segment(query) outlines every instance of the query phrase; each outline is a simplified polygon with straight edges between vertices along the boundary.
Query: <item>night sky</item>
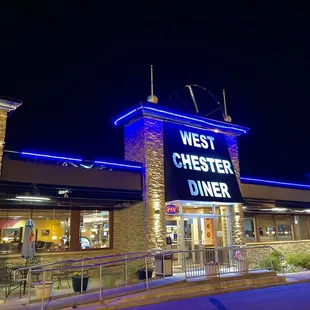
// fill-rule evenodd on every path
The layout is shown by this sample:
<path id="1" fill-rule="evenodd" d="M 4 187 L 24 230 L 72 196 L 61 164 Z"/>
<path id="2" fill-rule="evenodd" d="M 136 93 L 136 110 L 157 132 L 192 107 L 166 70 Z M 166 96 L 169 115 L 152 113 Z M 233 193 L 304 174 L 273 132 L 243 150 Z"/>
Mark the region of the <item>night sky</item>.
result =
<path id="1" fill-rule="evenodd" d="M 295 8 L 235 9 L 217 9 L 189 2 L 183 8 L 178 1 L 172 6 L 151 6 L 147 0 L 140 3 L 129 1 L 127 6 L 112 7 L 111 2 L 103 7 L 92 3 L 106 3 L 101 1 L 75 2 L 71 5 L 42 4 L 34 6 L 27 1 L 22 7 L 1 7 L 0 32 L 1 43 L 0 56 L 0 96 L 17 98 L 24 101 L 23 106 L 9 116 L 7 129 L 6 150 L 30 151 L 91 159 L 101 159 L 107 157 L 123 158 L 123 128 L 115 128 L 109 120 L 150 95 L 149 84 L 149 65 L 153 63 L 155 71 L 155 92 L 159 99 L 159 104 L 173 109 L 194 112 L 193 106 L 184 85 L 189 84 L 198 84 L 210 89 L 221 102 L 223 89 L 227 91 L 228 112 L 234 123 L 252 128 L 248 135 L 239 138 L 241 174 L 247 176 L 306 182 L 306 173 L 310 172 L 309 117 L 310 60 L 309 11 L 306 7 Z M 218 107 L 206 93 L 196 88 L 199 105 L 204 116 Z M 215 113 L 210 116 L 219 119 L 219 115 Z M 177 92 L 170 101 L 170 94 Z"/>

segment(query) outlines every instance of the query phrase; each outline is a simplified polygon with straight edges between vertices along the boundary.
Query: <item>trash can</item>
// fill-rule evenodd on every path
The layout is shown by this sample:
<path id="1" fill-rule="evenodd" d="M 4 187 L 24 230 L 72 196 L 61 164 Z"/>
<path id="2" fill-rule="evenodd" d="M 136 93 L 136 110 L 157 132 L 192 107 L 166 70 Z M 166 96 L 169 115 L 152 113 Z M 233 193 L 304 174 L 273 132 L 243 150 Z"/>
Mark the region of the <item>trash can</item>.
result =
<path id="1" fill-rule="evenodd" d="M 162 276 L 172 276 L 173 274 L 173 266 L 172 262 L 173 254 L 157 254 L 159 255 L 155 255 L 155 275 Z"/>

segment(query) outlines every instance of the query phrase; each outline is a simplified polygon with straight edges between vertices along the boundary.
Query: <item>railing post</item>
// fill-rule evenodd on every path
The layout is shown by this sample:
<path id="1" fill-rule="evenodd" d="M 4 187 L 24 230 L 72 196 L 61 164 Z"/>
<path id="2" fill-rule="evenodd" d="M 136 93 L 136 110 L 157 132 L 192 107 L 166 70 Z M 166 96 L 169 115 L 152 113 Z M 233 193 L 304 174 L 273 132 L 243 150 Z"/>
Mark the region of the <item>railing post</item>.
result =
<path id="1" fill-rule="evenodd" d="M 126 253 L 125 258 L 125 286 L 127 286 L 128 282 L 128 256 Z"/>
<path id="2" fill-rule="evenodd" d="M 46 273 L 44 270 L 43 275 L 43 287 L 42 291 L 41 304 L 41 310 L 44 310 L 44 297 L 45 285 L 45 281 Z"/>
<path id="3" fill-rule="evenodd" d="M 100 270 L 99 269 L 100 280 L 100 301 L 102 301 L 102 266 L 101 264 L 99 268 Z"/>
<path id="4" fill-rule="evenodd" d="M 26 280 L 28 283 L 28 304 L 32 303 L 31 302 L 31 268 L 29 268 L 26 278 Z"/>
<path id="5" fill-rule="evenodd" d="M 148 280 L 148 274 L 147 261 L 147 257 L 145 257 L 145 266 L 146 280 L 146 289 L 148 290 L 149 289 Z"/>
<path id="6" fill-rule="evenodd" d="M 184 263 L 184 269 L 185 275 L 185 279 L 187 279 L 187 272 L 186 257 L 186 252 L 184 251 L 183 250 L 182 255 Z"/>
<path id="7" fill-rule="evenodd" d="M 83 259 L 82 264 L 81 279 L 81 286 L 80 291 L 81 289 L 81 295 L 83 292 L 83 285 L 84 271 L 84 267 L 83 269 L 84 264 L 84 260 Z"/>

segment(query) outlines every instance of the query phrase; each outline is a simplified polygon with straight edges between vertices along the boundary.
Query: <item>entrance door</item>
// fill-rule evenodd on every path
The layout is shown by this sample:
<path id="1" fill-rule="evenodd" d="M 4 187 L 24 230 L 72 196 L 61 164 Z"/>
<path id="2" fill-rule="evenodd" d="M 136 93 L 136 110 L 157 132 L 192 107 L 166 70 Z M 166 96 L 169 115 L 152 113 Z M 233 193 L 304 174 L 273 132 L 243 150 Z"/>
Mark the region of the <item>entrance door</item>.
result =
<path id="1" fill-rule="evenodd" d="M 216 245 L 215 234 L 215 221 L 214 217 L 210 216 L 202 215 L 184 215 L 181 219 L 184 224 L 184 237 L 181 241 L 181 248 L 186 251 L 186 258 L 191 259 L 196 263 L 202 263 L 203 259 L 203 250 L 207 248 L 212 248 Z"/>

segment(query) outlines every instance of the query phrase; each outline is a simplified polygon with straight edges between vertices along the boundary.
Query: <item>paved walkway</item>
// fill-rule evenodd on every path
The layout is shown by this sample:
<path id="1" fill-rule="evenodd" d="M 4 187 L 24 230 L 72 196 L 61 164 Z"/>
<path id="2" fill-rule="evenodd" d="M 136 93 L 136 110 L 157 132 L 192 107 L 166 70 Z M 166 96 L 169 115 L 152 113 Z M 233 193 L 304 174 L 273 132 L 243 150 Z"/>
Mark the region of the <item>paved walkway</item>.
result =
<path id="1" fill-rule="evenodd" d="M 44 309 L 58 309 L 67 307 L 72 308 L 68 306 L 75 303 L 77 304 L 84 303 L 85 305 L 85 300 L 90 303 L 95 301 L 99 301 L 100 296 L 98 291 L 94 292 L 90 292 L 82 294 L 75 294 L 64 298 L 54 299 L 50 301 L 45 301 L 44 305 Z M 37 310 L 41 309 L 41 304 L 37 303 L 28 305 L 25 305 L 28 299 L 18 299 L 14 296 L 9 298 L 5 304 L 0 304 L 0 310 Z M 103 300 L 105 299 L 123 294 L 129 293 L 131 294 L 140 292 L 145 290 L 145 282 L 142 283 L 105 290 L 102 291 Z M 310 271 L 296 273 L 286 274 L 287 282 L 292 284 L 295 283 L 310 282 Z M 182 281 L 185 277 L 181 274 L 175 276 L 169 277 L 163 279 L 159 279 L 153 280 L 149 282 L 149 287 L 154 288 L 159 287 L 163 285 L 167 285 L 178 281 Z"/>

